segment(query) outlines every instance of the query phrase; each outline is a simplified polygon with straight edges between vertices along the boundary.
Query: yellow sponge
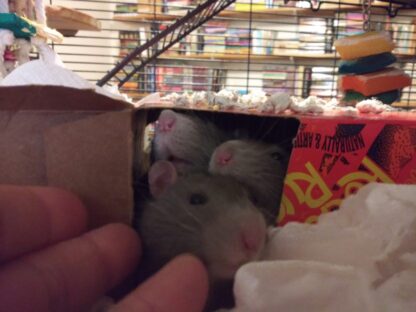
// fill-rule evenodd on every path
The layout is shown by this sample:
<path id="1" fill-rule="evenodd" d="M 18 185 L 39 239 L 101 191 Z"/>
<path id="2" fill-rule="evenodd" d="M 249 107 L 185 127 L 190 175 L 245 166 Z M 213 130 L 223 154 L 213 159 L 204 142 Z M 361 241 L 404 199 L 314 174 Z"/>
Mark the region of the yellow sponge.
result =
<path id="1" fill-rule="evenodd" d="M 359 35 L 355 35 L 342 38 L 335 41 L 334 45 L 337 51 L 340 55 L 341 59 L 346 60 L 350 60 L 372 55 L 378 54 L 386 52 L 391 52 L 395 47 L 395 46 L 387 32 L 368 32 Z"/>

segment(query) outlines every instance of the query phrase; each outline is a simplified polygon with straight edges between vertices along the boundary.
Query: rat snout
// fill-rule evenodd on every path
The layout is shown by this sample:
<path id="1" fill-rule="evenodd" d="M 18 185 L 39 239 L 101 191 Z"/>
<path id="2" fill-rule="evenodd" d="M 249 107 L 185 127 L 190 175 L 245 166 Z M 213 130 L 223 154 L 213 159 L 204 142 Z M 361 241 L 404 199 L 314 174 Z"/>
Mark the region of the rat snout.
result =
<path id="1" fill-rule="evenodd" d="M 176 113 L 170 110 L 164 110 L 160 115 L 158 120 L 157 123 L 157 129 L 162 132 L 170 132 L 173 128 L 176 122 Z"/>
<path id="2" fill-rule="evenodd" d="M 204 250 L 209 266 L 209 270 L 216 278 L 225 279 L 233 278 L 236 272 L 242 265 L 259 259 L 263 251 L 266 239 L 266 223 L 263 216 L 260 212 L 252 210 L 255 208 L 249 206 L 245 209 L 229 209 L 227 213 L 221 214 L 219 218 L 212 220 L 213 225 L 206 228 L 204 243 Z"/>
<path id="3" fill-rule="evenodd" d="M 243 253 L 247 256 L 248 260 L 252 260 L 256 258 L 260 253 L 264 246 L 266 235 L 266 226 L 265 221 L 261 218 L 251 218 L 248 222 L 242 225 L 240 231 L 240 241 Z"/>

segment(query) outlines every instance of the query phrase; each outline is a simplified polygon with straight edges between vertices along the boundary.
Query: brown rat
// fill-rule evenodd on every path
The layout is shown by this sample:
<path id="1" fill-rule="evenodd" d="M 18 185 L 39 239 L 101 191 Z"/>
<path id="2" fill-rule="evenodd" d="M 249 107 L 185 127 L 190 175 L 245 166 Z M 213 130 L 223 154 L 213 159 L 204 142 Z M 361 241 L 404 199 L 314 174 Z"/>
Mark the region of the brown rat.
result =
<path id="1" fill-rule="evenodd" d="M 209 170 L 212 174 L 215 174 L 233 177 L 241 183 L 246 186 L 254 198 L 256 205 L 260 207 L 266 219 L 268 224 L 275 225 L 279 210 L 284 178 L 286 173 L 289 154 L 286 150 L 275 144 L 271 144 L 250 140 L 230 140 L 217 147 L 213 153 L 210 161 Z"/>
<path id="2" fill-rule="evenodd" d="M 158 161 L 151 168 L 149 172 L 149 187 L 154 199 L 145 204 L 140 217 L 138 230 L 143 241 L 144 255 L 143 264 L 148 271 L 154 272 L 174 257 L 183 253 L 191 253 L 199 257 L 206 265 L 212 285 L 230 282 L 238 268 L 245 263 L 258 259 L 265 243 L 266 235 L 266 223 L 258 208 L 251 202 L 249 194 L 245 187 L 230 177 L 220 176 L 213 176 L 206 173 L 191 174 L 186 176 L 178 176 L 174 166 L 168 161 Z M 231 294 L 232 281 L 228 289 Z M 219 307 L 211 302 L 212 307 Z"/>
<path id="3" fill-rule="evenodd" d="M 174 112 L 173 110 L 166 109 L 161 112 L 156 123 L 152 151 L 154 160 L 168 160 L 172 162 L 180 175 L 195 171 L 207 171 L 210 158 L 213 151 L 217 146 L 229 138 L 225 133 L 208 120 L 204 120 L 194 115 Z"/>

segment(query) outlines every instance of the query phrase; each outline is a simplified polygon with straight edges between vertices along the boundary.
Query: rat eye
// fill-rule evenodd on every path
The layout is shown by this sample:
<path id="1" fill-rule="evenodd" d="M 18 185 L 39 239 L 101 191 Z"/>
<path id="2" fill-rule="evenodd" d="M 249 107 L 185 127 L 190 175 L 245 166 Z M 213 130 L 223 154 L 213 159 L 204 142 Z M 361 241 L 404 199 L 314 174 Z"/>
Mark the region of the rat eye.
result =
<path id="1" fill-rule="evenodd" d="M 272 159 L 279 161 L 282 160 L 282 155 L 278 152 L 272 152 L 274 153 L 270 153 L 272 154 L 270 155 Z"/>
<path id="2" fill-rule="evenodd" d="M 189 203 L 192 205 L 201 205 L 206 203 L 207 202 L 207 198 L 204 194 L 198 193 L 192 193 L 189 199 Z"/>

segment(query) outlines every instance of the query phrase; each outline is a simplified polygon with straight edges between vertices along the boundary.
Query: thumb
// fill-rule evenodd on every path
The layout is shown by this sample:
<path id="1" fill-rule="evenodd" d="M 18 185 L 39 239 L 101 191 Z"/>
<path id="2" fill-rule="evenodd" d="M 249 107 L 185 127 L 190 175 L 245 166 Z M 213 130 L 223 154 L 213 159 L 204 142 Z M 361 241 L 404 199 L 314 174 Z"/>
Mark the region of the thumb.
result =
<path id="1" fill-rule="evenodd" d="M 136 289 L 115 306 L 110 309 L 111 312 L 121 311 L 154 312 L 201 312 L 204 307 L 208 291 L 208 278 L 206 270 L 203 264 L 196 257 L 189 255 L 181 255 L 171 261 L 156 274 Z"/>

